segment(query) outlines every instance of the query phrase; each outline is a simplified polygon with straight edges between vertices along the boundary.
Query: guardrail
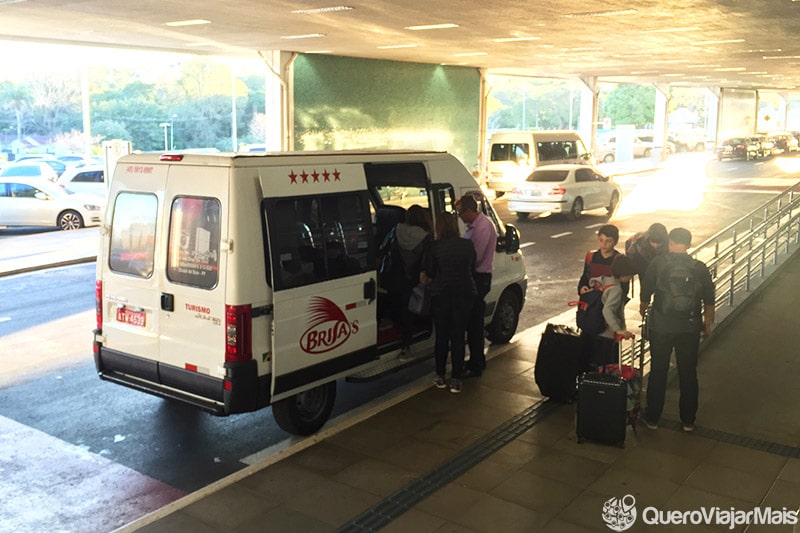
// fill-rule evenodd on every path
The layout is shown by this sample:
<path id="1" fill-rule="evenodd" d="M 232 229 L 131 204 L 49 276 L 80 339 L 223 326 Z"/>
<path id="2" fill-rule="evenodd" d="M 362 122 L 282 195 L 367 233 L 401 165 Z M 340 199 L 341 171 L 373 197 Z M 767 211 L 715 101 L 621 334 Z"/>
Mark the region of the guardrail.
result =
<path id="1" fill-rule="evenodd" d="M 710 270 L 715 286 L 715 297 L 717 330 L 721 329 L 740 307 L 800 246 L 800 181 L 773 198 L 692 248 L 688 253 L 693 257 L 704 262 Z M 638 354 L 631 353 L 623 354 L 623 359 L 632 364 L 633 355 L 641 356 L 643 366 L 649 364 L 649 343 L 643 339 L 638 345 Z"/>

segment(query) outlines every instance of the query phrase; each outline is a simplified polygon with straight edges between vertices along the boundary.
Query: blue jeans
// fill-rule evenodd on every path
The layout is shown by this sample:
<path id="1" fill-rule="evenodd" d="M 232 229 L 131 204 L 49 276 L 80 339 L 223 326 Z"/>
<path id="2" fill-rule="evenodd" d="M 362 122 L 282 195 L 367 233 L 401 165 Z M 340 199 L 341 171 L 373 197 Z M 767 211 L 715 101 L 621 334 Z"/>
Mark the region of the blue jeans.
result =
<path id="1" fill-rule="evenodd" d="M 464 297 L 434 296 L 432 300 L 432 312 L 435 329 L 435 365 L 437 375 L 444 376 L 446 371 L 447 356 L 449 350 L 452 360 L 452 377 L 460 378 L 462 374 L 465 355 L 465 332 L 473 301 L 471 296 Z"/>
<path id="2" fill-rule="evenodd" d="M 660 419 L 663 409 L 666 391 L 667 379 L 671 354 L 674 348 L 678 374 L 680 391 L 679 412 L 682 424 L 693 425 L 695 421 L 698 405 L 699 389 L 697 377 L 697 362 L 699 349 L 700 331 L 674 333 L 652 330 L 650 336 L 651 366 L 647 389 L 647 405 L 645 417 L 648 421 L 655 423 Z"/>

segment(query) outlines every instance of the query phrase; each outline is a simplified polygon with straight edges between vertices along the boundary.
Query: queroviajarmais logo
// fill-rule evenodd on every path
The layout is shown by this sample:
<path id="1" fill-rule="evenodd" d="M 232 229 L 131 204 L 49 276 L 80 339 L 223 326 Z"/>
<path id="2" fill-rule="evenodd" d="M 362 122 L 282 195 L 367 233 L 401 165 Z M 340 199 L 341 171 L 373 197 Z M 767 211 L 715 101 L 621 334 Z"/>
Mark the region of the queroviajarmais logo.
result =
<path id="1" fill-rule="evenodd" d="M 635 497 L 629 494 L 621 498 L 611 498 L 605 502 L 603 506 L 602 517 L 608 528 L 619 532 L 624 531 L 631 527 L 635 522 L 637 516 L 637 512 L 635 506 Z"/>
<path id="2" fill-rule="evenodd" d="M 350 323 L 341 308 L 332 301 L 323 297 L 312 297 L 309 306 L 309 327 L 303 334 L 300 340 L 301 349 L 306 353 L 317 354 L 324 353 L 334 349 L 346 342 L 351 335 L 357 332 L 359 328 L 357 320 Z"/>

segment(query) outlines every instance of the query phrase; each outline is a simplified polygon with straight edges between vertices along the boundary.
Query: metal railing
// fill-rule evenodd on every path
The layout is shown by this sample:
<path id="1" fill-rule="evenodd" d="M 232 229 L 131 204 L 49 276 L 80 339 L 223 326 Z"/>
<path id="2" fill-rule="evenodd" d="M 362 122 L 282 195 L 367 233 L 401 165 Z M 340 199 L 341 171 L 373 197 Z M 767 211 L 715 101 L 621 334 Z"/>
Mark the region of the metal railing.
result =
<path id="1" fill-rule="evenodd" d="M 800 247 L 800 181 L 773 198 L 692 248 L 688 254 L 705 263 L 710 270 L 715 286 L 716 321 L 718 330 L 763 282 L 769 278 L 788 257 Z M 649 364 L 649 343 L 643 339 L 637 344 L 639 353 L 623 353 L 623 359 L 632 364 L 634 355 L 640 355 L 643 366 Z"/>

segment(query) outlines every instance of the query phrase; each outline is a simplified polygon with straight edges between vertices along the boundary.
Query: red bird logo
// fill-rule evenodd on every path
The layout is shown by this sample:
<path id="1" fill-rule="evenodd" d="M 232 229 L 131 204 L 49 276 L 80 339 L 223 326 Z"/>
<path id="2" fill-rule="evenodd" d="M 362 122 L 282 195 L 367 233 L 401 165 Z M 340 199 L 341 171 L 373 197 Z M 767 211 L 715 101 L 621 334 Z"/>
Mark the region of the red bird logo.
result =
<path id="1" fill-rule="evenodd" d="M 312 297 L 309 307 L 309 327 L 303 334 L 300 340 L 301 349 L 308 353 L 316 354 L 328 352 L 340 346 L 347 341 L 354 329 L 348 321 L 343 311 L 332 301 L 323 297 Z"/>

